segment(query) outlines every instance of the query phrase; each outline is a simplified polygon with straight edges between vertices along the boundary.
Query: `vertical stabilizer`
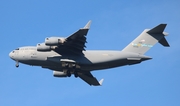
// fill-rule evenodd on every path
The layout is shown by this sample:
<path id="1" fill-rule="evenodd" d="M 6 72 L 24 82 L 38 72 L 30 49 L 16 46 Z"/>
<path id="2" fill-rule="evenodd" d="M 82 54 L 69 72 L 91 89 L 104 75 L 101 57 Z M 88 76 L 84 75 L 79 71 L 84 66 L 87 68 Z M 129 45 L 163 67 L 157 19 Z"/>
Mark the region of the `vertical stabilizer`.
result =
<path id="1" fill-rule="evenodd" d="M 151 48 L 158 42 L 164 46 L 168 47 L 169 45 L 166 39 L 165 38 L 166 34 L 167 35 L 169 34 L 165 32 L 163 32 L 167 24 L 161 24 L 151 29 L 146 29 L 134 40 L 121 51 L 133 52 L 141 54 L 144 54 L 145 53 Z"/>

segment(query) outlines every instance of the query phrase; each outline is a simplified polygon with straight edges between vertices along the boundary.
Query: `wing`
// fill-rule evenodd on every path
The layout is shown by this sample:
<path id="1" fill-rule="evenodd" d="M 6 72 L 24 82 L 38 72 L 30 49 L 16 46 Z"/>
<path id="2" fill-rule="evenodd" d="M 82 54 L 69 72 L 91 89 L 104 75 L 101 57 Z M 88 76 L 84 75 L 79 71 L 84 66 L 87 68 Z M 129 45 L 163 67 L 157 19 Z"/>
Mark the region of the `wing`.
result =
<path id="1" fill-rule="evenodd" d="M 63 52 L 61 51 L 68 53 L 82 54 L 82 51 L 85 50 L 86 36 L 90 27 L 91 21 L 89 21 L 85 26 L 85 27 L 80 29 L 65 39 L 65 43 L 64 41 L 63 45 L 58 45 L 60 46 L 57 48 L 60 48 L 55 51 L 59 52 Z"/>
<path id="2" fill-rule="evenodd" d="M 78 72 L 78 76 L 83 80 L 90 85 L 92 85 L 97 86 L 102 85 L 103 79 L 101 79 L 98 83 L 98 80 L 94 77 L 93 76 L 90 72 L 86 72 L 84 73 Z"/>

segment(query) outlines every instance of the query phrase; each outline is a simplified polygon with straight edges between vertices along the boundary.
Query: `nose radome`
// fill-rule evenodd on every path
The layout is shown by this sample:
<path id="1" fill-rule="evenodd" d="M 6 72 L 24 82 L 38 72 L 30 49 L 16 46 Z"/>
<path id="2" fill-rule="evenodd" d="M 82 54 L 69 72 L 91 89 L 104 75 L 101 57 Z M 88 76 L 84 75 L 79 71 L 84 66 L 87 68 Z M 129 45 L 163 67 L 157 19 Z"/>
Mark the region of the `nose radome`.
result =
<path id="1" fill-rule="evenodd" d="M 11 58 L 12 59 L 13 58 L 12 53 L 11 51 L 9 54 L 10 59 Z"/>

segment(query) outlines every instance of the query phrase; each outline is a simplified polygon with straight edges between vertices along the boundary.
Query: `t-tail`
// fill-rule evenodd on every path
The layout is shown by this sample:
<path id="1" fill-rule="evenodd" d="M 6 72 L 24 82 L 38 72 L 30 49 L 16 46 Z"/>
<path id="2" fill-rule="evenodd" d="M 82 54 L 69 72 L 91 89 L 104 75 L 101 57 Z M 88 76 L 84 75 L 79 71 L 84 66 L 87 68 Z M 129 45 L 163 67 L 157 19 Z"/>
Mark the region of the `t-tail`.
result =
<path id="1" fill-rule="evenodd" d="M 158 42 L 164 46 L 167 47 L 169 47 L 169 45 L 166 39 L 165 38 L 166 35 L 167 37 L 168 33 L 164 32 L 164 30 L 167 24 L 161 24 L 151 29 L 146 29 L 134 40 L 121 51 L 133 52 L 141 54 L 144 54 Z"/>

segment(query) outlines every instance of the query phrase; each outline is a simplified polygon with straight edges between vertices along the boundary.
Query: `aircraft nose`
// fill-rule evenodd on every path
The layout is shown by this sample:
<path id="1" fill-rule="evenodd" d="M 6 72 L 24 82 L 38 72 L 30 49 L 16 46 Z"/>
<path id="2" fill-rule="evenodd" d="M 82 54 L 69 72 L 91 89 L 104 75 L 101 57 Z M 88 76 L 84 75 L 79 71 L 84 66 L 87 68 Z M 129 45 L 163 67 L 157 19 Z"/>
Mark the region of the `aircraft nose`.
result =
<path id="1" fill-rule="evenodd" d="M 13 51 L 9 53 L 9 56 L 12 60 L 14 56 L 13 57 Z"/>

